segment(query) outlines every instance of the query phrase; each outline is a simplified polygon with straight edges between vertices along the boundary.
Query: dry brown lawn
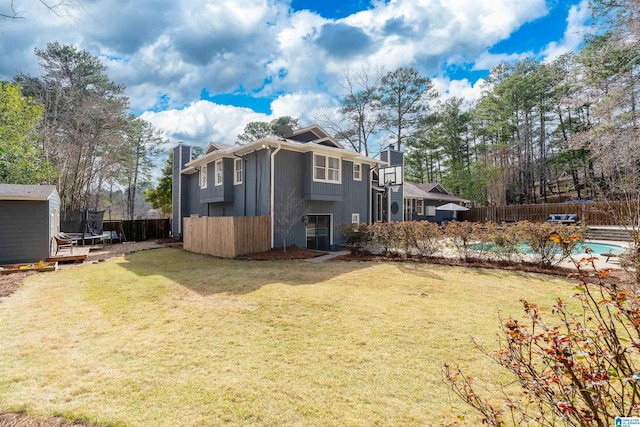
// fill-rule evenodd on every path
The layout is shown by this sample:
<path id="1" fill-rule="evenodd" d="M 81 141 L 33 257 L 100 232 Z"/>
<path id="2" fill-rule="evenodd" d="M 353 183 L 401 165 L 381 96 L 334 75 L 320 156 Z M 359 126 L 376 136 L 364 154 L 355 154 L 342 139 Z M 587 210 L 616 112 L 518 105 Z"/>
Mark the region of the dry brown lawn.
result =
<path id="1" fill-rule="evenodd" d="M 0 412 L 21 410 L 38 417 L 56 416 L 108 425 L 146 426 L 157 425 L 404 425 L 437 425 L 468 410 L 447 391 L 439 373 L 444 362 L 457 361 L 482 382 L 495 386 L 509 379 L 471 346 L 470 335 L 489 347 L 494 345 L 498 322 L 497 309 L 504 315 L 520 313 L 519 299 L 526 298 L 551 306 L 554 297 L 571 295 L 572 282 L 548 276 L 413 263 L 359 262 L 249 261 L 217 259 L 168 248 L 130 254 L 106 262 L 29 277 L 24 285 L 0 305 Z"/>

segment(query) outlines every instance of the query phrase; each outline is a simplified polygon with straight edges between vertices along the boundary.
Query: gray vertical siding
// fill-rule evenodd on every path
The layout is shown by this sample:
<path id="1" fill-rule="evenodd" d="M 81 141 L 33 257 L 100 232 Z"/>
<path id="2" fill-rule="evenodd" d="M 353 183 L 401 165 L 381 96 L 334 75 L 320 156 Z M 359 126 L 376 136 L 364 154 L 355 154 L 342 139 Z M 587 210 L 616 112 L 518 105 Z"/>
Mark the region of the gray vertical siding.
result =
<path id="1" fill-rule="evenodd" d="M 207 214 L 207 206 L 205 203 L 201 203 L 200 198 L 200 174 L 198 173 L 188 175 L 183 175 L 183 179 L 187 186 L 187 191 L 185 191 L 188 199 L 186 204 L 183 207 L 183 213 L 182 217 L 187 217 L 191 215 L 206 216 Z"/>
<path id="2" fill-rule="evenodd" d="M 215 168 L 216 160 L 207 164 L 207 188 L 201 189 L 199 198 L 201 203 L 233 202 L 234 198 L 233 190 L 233 159 L 227 158 L 222 158 L 222 166 L 223 176 L 221 185 L 216 185 L 215 182 L 217 172 Z"/>
<path id="3" fill-rule="evenodd" d="M 263 149 L 245 155 L 246 160 L 243 185 L 246 185 L 246 197 L 243 189 L 242 199 L 246 201 L 246 216 L 255 216 L 268 215 L 270 207 L 269 195 L 270 189 L 270 157 L 269 150 Z"/>
<path id="4" fill-rule="evenodd" d="M 289 212 L 290 210 L 290 229 L 286 244 L 289 245 L 294 244 L 300 247 L 306 247 L 306 227 L 302 221 L 302 217 L 306 211 L 306 204 L 303 197 L 303 193 L 305 185 L 305 154 L 285 150 L 281 150 L 276 154 L 274 168 L 275 168 L 274 185 L 275 192 L 274 209 L 274 221 L 275 225 L 274 242 L 275 247 L 279 247 L 283 245 L 281 234 L 281 230 L 277 223 L 280 216 L 284 204 Z"/>
<path id="5" fill-rule="evenodd" d="M 306 247 L 306 227 L 302 221 L 303 214 L 321 214 L 332 215 L 332 239 L 334 246 L 343 243 L 341 237 L 337 231 L 337 226 L 343 222 L 350 223 L 354 212 L 360 214 L 360 222 L 367 222 L 369 217 L 370 201 L 369 165 L 362 164 L 362 181 L 353 181 L 353 165 L 351 161 L 342 160 L 341 172 L 342 184 L 315 183 L 312 178 L 313 160 L 312 153 L 297 153 L 283 150 L 276 155 L 275 170 L 276 170 L 275 183 L 276 194 L 294 194 L 291 203 L 299 203 L 299 213 L 296 217 L 286 244 L 295 244 L 300 247 Z M 283 245 L 277 229 L 274 241 L 276 247 Z M 335 199 L 326 199 L 326 196 L 341 196 Z M 276 195 L 276 212 L 278 204 Z M 313 186 L 316 184 L 323 184 L 320 186 Z M 301 220 L 296 220 L 299 215 Z"/>
<path id="6" fill-rule="evenodd" d="M 173 151 L 173 168 L 172 191 L 172 235 L 181 235 L 181 230 L 182 218 L 189 215 L 188 209 L 189 199 L 189 180 L 180 173 L 191 159 L 191 147 L 180 143 Z"/>
<path id="7" fill-rule="evenodd" d="M 339 201 L 342 201 L 345 193 L 343 186 L 338 184 L 321 182 L 315 182 L 313 179 L 313 159 L 314 153 L 309 152 L 303 154 L 301 159 L 297 160 L 304 166 L 304 173 L 302 178 L 299 182 L 303 182 L 303 188 L 304 198 L 308 200 Z M 342 169 L 344 174 L 344 161 L 342 161 Z"/>
<path id="8" fill-rule="evenodd" d="M 6 264 L 43 261 L 50 256 L 49 205 L 48 201 L 0 201 L 0 264 Z"/>

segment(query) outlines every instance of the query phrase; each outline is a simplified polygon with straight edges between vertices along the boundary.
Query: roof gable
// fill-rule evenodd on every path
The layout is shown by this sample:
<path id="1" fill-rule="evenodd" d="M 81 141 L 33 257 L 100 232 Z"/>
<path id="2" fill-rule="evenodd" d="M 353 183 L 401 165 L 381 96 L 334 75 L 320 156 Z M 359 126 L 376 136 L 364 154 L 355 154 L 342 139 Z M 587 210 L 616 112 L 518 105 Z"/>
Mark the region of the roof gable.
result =
<path id="1" fill-rule="evenodd" d="M 228 150 L 233 147 L 227 144 L 217 143 L 211 142 L 207 147 L 204 153 L 205 155 L 215 151 L 223 151 Z"/>
<path id="2" fill-rule="evenodd" d="M 294 130 L 292 134 L 288 139 L 305 143 L 314 143 L 319 145 L 323 145 L 331 147 L 344 149 L 344 146 L 318 125 L 314 125 L 300 129 Z"/>

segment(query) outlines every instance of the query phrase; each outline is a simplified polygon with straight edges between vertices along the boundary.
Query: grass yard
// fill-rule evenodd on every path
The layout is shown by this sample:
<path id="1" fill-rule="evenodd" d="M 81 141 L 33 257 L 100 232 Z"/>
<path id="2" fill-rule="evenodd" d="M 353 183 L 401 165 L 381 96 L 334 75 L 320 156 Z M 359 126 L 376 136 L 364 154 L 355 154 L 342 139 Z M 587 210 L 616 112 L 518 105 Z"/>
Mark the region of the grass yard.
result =
<path id="1" fill-rule="evenodd" d="M 222 260 L 173 249 L 159 249 L 131 254 L 112 261 L 30 277 L 24 286 L 0 304 L 0 411 L 21 410 L 40 416 L 57 415 L 109 425 L 144 426 L 167 425 L 195 426 L 208 425 L 439 425 L 443 419 L 453 420 L 464 408 L 441 382 L 440 367 L 447 361 L 458 361 L 488 382 L 505 381 L 504 375 L 470 345 L 470 335 L 493 348 L 498 327 L 497 309 L 520 316 L 520 297 L 551 305 L 554 297 L 571 295 L 571 281 L 543 276 L 408 263 L 334 262 L 315 264 L 298 261 L 250 261 Z"/>

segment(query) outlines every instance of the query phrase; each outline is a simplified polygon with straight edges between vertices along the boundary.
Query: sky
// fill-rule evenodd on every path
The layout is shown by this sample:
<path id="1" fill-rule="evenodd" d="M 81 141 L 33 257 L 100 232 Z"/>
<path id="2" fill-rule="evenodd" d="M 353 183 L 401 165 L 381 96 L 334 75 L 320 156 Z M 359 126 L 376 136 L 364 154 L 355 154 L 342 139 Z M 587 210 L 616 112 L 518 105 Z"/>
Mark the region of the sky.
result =
<path id="1" fill-rule="evenodd" d="M 164 132 L 168 149 L 179 141 L 204 147 L 210 142 L 233 144 L 248 121 L 267 121 L 280 116 L 289 115 L 309 125 L 333 114 L 344 92 L 341 85 L 346 72 L 393 70 L 399 67 L 414 67 L 423 75 L 432 79 L 443 100 L 455 96 L 471 100 L 479 98 L 483 84 L 491 69 L 500 63 L 528 58 L 549 61 L 564 53 L 579 51 L 584 35 L 588 33 L 591 14 L 586 0 L 140 0 L 134 1 L 100 0 L 67 0 L 53 13 L 38 0 L 13 0 L 13 6 L 21 19 L 0 20 L 0 80 L 11 80 L 18 72 L 36 75 L 40 72 L 33 48 L 46 49 L 47 44 L 55 41 L 77 47 L 101 59 L 112 81 L 126 86 L 132 111 Z M 7 13 L 11 0 L 0 0 L 0 13 Z"/>

